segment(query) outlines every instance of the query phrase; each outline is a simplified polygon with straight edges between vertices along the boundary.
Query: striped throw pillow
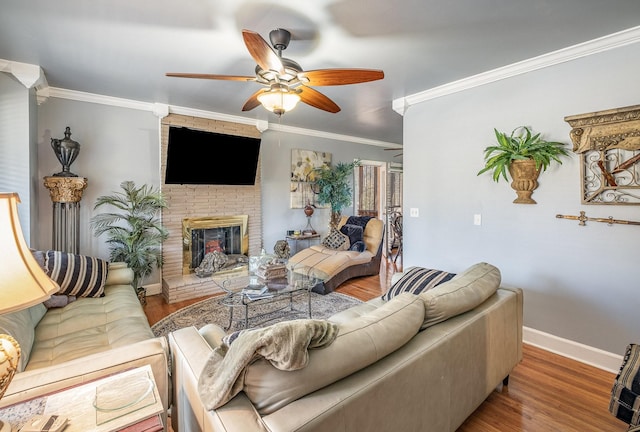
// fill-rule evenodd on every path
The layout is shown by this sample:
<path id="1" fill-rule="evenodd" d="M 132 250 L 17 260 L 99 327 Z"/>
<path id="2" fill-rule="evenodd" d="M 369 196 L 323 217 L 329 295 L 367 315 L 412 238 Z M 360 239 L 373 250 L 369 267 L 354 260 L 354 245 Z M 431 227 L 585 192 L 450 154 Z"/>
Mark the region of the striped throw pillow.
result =
<path id="1" fill-rule="evenodd" d="M 60 286 L 59 294 L 73 295 L 79 297 L 102 297 L 104 294 L 104 286 L 107 275 L 108 267 L 108 262 L 98 258 L 58 251 L 50 250 L 46 252 L 45 261 L 45 265 L 46 271 L 50 278 L 57 282 Z"/>
<path id="2" fill-rule="evenodd" d="M 391 286 L 389 290 L 382 296 L 383 300 L 387 301 L 396 296 L 404 292 L 409 292 L 417 295 L 453 278 L 456 274 L 438 270 L 430 269 L 419 267 L 412 267 L 405 272 L 401 278 Z"/>
<path id="3" fill-rule="evenodd" d="M 629 344 L 626 349 L 622 364 L 614 382 L 611 394 L 609 410 L 615 417 L 630 425 L 626 432 L 640 430 L 640 413 L 638 409 L 640 405 L 640 345 L 636 344 Z"/>

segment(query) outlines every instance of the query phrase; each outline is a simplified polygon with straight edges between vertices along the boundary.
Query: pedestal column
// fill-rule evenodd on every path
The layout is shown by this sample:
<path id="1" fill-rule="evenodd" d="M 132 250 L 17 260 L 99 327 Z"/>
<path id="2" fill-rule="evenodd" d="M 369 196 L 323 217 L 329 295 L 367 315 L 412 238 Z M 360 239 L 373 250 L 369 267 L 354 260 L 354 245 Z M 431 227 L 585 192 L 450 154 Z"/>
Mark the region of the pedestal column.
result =
<path id="1" fill-rule="evenodd" d="M 79 232 L 80 202 L 82 198 L 82 194 L 87 185 L 87 178 L 81 177 L 68 177 L 48 176 L 44 178 L 44 186 L 49 190 L 51 199 L 53 202 L 53 219 L 52 240 L 53 244 L 52 249 L 76 254 L 79 253 Z"/>

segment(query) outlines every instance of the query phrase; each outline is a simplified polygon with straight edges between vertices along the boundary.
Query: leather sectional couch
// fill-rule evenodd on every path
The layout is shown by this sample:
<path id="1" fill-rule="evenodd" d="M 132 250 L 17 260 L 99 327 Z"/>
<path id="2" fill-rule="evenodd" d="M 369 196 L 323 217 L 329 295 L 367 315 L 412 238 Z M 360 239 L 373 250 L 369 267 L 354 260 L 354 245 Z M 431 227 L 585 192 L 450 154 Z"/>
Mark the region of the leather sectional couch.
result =
<path id="1" fill-rule="evenodd" d="M 169 407 L 168 349 L 166 338 L 155 338 L 132 285 L 133 273 L 124 263 L 110 263 L 104 284 L 104 296 L 94 297 L 80 297 L 63 307 L 47 307 L 43 304 L 9 314 L 0 315 L 0 333 L 8 333 L 18 340 L 22 349 L 21 364 L 5 394 L 0 400 L 0 408 L 128 369 L 150 364 L 165 409 Z M 165 424 L 167 419 L 165 410 L 164 418 Z"/>
<path id="2" fill-rule="evenodd" d="M 200 376 L 211 354 L 222 342 L 223 332 L 219 327 L 208 325 L 199 330 L 193 327 L 184 328 L 170 334 L 173 391 L 172 426 L 178 432 L 215 431 L 355 431 L 405 431 L 436 432 L 455 431 L 464 421 L 509 374 L 522 358 L 522 329 L 523 295 L 521 289 L 500 287 L 500 271 L 487 263 L 478 263 L 450 280 L 419 294 L 402 292 L 389 299 L 377 298 L 337 314 L 328 319 L 338 325 L 338 336 L 328 347 L 309 351 L 309 361 L 305 368 L 293 371 L 279 371 L 262 357 L 255 360 L 242 373 L 241 391 L 221 406 L 208 410 L 203 406 L 198 387 Z"/>

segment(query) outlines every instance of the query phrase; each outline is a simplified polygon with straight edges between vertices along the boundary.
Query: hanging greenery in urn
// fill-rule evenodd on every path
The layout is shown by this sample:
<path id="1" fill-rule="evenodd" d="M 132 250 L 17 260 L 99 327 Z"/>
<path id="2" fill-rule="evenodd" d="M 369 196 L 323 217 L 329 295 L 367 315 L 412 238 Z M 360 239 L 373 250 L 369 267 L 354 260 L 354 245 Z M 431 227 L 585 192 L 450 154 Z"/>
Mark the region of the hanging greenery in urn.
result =
<path id="1" fill-rule="evenodd" d="M 541 171 L 545 171 L 553 161 L 562 164 L 560 157 L 570 155 L 564 143 L 544 140 L 539 133 L 534 134 L 528 126 L 521 126 L 514 129 L 509 135 L 494 129 L 497 145 L 487 146 L 484 151 L 485 167 L 479 171 L 478 175 L 490 171 L 494 181 L 498 182 L 502 176 L 508 182 L 507 170 L 512 178 L 511 187 L 516 191 L 517 197 L 513 202 L 523 204 L 537 204 L 531 197 L 532 193 L 538 186 L 537 180 Z"/>
<path id="2" fill-rule="evenodd" d="M 360 165 L 360 161 L 356 160 L 350 163 L 339 162 L 332 167 L 326 166 L 316 169 L 317 175 L 314 184 L 314 190 L 317 194 L 317 202 L 320 204 L 329 204 L 331 208 L 331 214 L 330 225 L 336 227 L 340 220 L 342 209 L 352 204 L 352 192 L 350 182 L 350 178 L 355 167 Z"/>

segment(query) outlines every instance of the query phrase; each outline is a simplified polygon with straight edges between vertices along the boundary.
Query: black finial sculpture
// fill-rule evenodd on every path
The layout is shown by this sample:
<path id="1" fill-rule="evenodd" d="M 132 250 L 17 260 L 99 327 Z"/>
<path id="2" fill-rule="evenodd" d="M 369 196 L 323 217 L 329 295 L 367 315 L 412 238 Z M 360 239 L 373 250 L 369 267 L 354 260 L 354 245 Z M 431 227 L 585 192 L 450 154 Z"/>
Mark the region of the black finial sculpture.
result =
<path id="1" fill-rule="evenodd" d="M 62 171 L 53 175 L 59 177 L 78 177 L 78 175 L 70 172 L 70 167 L 78 155 L 80 150 L 80 144 L 70 138 L 71 134 L 70 127 L 67 126 L 64 133 L 65 137 L 64 139 L 59 139 L 51 138 L 51 145 L 57 158 L 62 165 Z"/>

